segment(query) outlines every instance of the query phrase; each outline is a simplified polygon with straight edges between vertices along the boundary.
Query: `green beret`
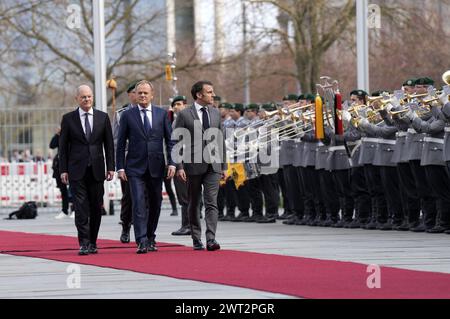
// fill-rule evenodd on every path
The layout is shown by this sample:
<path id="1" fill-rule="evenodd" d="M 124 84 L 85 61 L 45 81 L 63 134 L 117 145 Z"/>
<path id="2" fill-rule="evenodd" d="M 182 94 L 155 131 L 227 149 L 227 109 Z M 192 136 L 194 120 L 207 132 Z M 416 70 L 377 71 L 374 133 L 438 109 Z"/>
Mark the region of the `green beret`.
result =
<path id="1" fill-rule="evenodd" d="M 379 91 L 372 92 L 371 96 L 374 97 L 379 97 L 383 95 L 384 93 L 388 93 L 389 95 L 389 91 L 385 90 L 377 90 Z"/>
<path id="2" fill-rule="evenodd" d="M 416 79 L 413 78 L 411 79 L 406 80 L 403 84 L 403 86 L 415 86 L 416 82 Z"/>
<path id="3" fill-rule="evenodd" d="M 306 98 L 305 94 L 300 94 L 298 97 L 297 101 L 304 100 L 306 100 Z"/>
<path id="4" fill-rule="evenodd" d="M 255 103 L 250 103 L 252 104 L 248 104 L 245 108 L 246 112 L 248 110 L 258 111 L 259 109 L 259 105 Z"/>
<path id="5" fill-rule="evenodd" d="M 283 97 L 283 101 L 297 101 L 298 99 L 298 95 L 294 94 L 289 94 Z"/>
<path id="6" fill-rule="evenodd" d="M 267 103 L 262 105 L 261 108 L 266 111 L 273 111 L 277 109 L 276 104 L 272 102 L 273 103 Z"/>
<path id="7" fill-rule="evenodd" d="M 127 89 L 127 93 L 131 93 L 134 89 L 135 90 L 137 83 L 141 82 L 139 81 L 135 81 L 133 82 L 129 85 Z"/>
<path id="8" fill-rule="evenodd" d="M 171 101 L 172 108 L 174 104 L 179 101 L 183 101 L 187 102 L 187 100 L 186 96 L 175 96 L 172 101 L 172 103 Z"/>
<path id="9" fill-rule="evenodd" d="M 316 96 L 310 93 L 308 94 L 306 94 L 305 97 L 306 100 L 312 103 L 316 102 L 315 101 Z"/>
<path id="10" fill-rule="evenodd" d="M 354 90 L 349 94 L 352 95 L 360 96 L 364 97 L 368 95 L 368 93 L 366 91 L 362 90 Z"/>
<path id="11" fill-rule="evenodd" d="M 232 109 L 233 109 L 233 105 L 229 103 L 224 103 L 226 102 L 222 103 L 219 105 L 219 108 Z"/>
<path id="12" fill-rule="evenodd" d="M 244 112 L 244 105 L 240 103 L 236 103 L 233 105 L 233 109 L 237 111 Z"/>
<path id="13" fill-rule="evenodd" d="M 426 77 L 422 77 L 424 78 L 418 78 L 415 83 L 415 85 L 434 85 L 434 80 L 430 79 L 432 78 Z"/>
<path id="14" fill-rule="evenodd" d="M 214 96 L 214 101 L 219 101 L 220 102 L 222 100 L 220 96 Z"/>

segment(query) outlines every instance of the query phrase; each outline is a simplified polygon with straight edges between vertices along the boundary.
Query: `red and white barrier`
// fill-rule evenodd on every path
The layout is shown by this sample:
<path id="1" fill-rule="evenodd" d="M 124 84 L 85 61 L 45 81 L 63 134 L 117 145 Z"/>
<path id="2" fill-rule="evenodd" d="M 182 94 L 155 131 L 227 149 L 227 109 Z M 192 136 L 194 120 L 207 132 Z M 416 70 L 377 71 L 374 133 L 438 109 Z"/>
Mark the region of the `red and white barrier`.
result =
<path id="1" fill-rule="evenodd" d="M 56 185 L 56 180 L 53 178 L 52 161 L 47 162 L 31 163 L 0 163 L 0 206 L 6 207 L 11 206 L 17 206 L 27 201 L 34 201 L 45 204 L 50 206 L 61 202 L 61 195 L 59 190 Z M 120 181 L 116 178 L 112 181 L 107 183 L 104 191 L 108 191 L 110 200 L 119 200 L 122 196 Z"/>

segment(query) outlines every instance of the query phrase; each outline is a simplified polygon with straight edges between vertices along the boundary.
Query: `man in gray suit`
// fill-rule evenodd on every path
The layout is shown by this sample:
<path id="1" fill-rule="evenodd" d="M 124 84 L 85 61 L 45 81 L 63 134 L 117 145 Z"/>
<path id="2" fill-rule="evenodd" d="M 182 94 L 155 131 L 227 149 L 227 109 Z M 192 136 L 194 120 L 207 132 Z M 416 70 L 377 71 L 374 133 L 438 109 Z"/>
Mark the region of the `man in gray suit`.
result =
<path id="1" fill-rule="evenodd" d="M 174 128 L 174 139 L 179 140 L 183 150 L 183 156 L 177 158 L 178 169 L 177 174 L 180 178 L 188 183 L 189 206 L 188 211 L 194 250 L 204 250 L 201 240 L 201 230 L 200 217 L 197 209 L 200 193 L 203 185 L 204 192 L 207 250 L 212 251 L 220 249 L 219 243 L 215 240 L 218 216 L 217 198 L 219 187 L 219 182 L 226 169 L 225 158 L 225 146 L 223 137 L 221 116 L 219 110 L 213 107 L 215 93 L 214 95 L 213 83 L 206 81 L 199 81 L 193 85 L 191 92 L 195 104 L 179 113 Z M 175 151 L 180 149 L 176 146 Z"/>

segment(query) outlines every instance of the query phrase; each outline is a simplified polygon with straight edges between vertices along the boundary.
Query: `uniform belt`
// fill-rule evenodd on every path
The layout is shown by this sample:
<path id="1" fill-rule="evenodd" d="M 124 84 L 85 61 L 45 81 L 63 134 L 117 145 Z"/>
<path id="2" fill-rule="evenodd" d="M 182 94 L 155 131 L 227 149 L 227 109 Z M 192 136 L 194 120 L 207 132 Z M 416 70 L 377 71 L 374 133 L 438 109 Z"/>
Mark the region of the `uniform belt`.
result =
<path id="1" fill-rule="evenodd" d="M 376 138 L 372 138 L 364 137 L 360 139 L 362 140 L 360 141 L 365 142 L 380 143 L 380 141 L 383 139 Z"/>
<path id="2" fill-rule="evenodd" d="M 396 140 L 384 139 L 380 139 L 380 142 L 378 142 L 382 144 L 386 144 L 395 145 L 396 144 Z"/>
<path id="3" fill-rule="evenodd" d="M 337 146 L 329 147 L 329 151 L 332 152 L 338 151 L 341 150 L 346 150 L 345 145 L 341 145 L 343 146 Z"/>
<path id="4" fill-rule="evenodd" d="M 412 128 L 409 128 L 407 132 L 411 134 L 417 134 L 416 130 Z"/>
<path id="5" fill-rule="evenodd" d="M 446 127 L 444 128 L 445 132 L 446 132 L 450 133 L 450 127 Z"/>
<path id="6" fill-rule="evenodd" d="M 444 139 L 436 138 L 429 137 L 425 137 L 424 140 L 424 142 L 428 142 L 440 144 L 444 144 Z"/>
<path id="7" fill-rule="evenodd" d="M 407 136 L 407 132 L 400 131 L 402 132 L 397 132 L 396 134 L 396 138 L 397 136 L 398 138 Z"/>

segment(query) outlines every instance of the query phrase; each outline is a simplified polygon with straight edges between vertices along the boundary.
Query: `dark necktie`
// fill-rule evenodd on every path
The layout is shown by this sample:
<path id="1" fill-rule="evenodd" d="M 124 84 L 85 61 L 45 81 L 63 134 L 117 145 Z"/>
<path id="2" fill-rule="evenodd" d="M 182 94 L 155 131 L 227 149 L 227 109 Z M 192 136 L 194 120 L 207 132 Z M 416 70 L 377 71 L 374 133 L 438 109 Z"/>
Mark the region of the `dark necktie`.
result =
<path id="1" fill-rule="evenodd" d="M 146 134 L 149 135 L 150 135 L 150 132 L 151 128 L 149 120 L 147 114 L 148 110 L 146 109 L 142 109 L 142 111 L 144 115 L 144 129 Z"/>
<path id="2" fill-rule="evenodd" d="M 89 113 L 85 113 L 85 132 L 86 138 L 89 142 L 91 136 L 92 130 L 91 132 L 91 127 L 89 121 Z"/>
<path id="3" fill-rule="evenodd" d="M 202 121 L 203 129 L 205 130 L 209 129 L 210 126 L 208 116 L 206 107 L 202 107 L 201 110 L 203 114 L 202 115 Z"/>

